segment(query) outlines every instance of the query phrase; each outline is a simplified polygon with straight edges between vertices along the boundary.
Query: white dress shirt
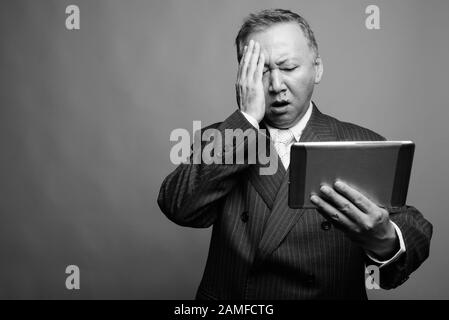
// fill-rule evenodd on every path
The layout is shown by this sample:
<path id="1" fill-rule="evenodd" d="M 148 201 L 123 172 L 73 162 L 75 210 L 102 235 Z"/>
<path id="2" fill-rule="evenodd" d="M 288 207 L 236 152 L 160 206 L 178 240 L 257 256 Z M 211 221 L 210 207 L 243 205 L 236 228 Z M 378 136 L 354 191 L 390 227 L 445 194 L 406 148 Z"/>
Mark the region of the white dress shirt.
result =
<path id="1" fill-rule="evenodd" d="M 270 133 L 270 136 L 273 141 L 276 151 L 277 151 L 286 170 L 288 169 L 290 158 L 290 149 L 293 143 L 299 142 L 303 131 L 307 124 L 311 116 L 313 107 L 310 101 L 308 109 L 299 122 L 289 129 L 280 129 L 272 127 L 265 123 Z M 398 226 L 394 222 L 390 220 L 395 230 L 399 240 L 400 248 L 393 257 L 385 261 L 381 261 L 373 257 L 369 252 L 365 250 L 366 255 L 373 261 L 379 265 L 379 269 L 391 263 L 396 260 L 406 251 L 405 244 L 402 233 Z M 290 130 L 290 132 L 293 136 L 293 139 L 284 146 L 274 139 L 280 136 L 280 132 L 285 130 Z M 259 131 L 259 124 L 255 118 L 245 112 L 241 111 L 245 118 Z"/>

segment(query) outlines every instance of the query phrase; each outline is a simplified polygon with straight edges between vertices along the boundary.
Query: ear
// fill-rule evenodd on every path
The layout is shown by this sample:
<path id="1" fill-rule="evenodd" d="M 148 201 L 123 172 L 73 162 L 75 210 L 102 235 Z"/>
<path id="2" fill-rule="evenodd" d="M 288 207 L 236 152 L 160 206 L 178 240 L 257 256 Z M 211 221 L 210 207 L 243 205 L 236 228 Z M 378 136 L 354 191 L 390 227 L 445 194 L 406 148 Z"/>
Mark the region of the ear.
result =
<path id="1" fill-rule="evenodd" d="M 318 56 L 315 61 L 315 84 L 316 84 L 320 83 L 323 73 L 323 64 L 322 60 L 320 56 Z"/>

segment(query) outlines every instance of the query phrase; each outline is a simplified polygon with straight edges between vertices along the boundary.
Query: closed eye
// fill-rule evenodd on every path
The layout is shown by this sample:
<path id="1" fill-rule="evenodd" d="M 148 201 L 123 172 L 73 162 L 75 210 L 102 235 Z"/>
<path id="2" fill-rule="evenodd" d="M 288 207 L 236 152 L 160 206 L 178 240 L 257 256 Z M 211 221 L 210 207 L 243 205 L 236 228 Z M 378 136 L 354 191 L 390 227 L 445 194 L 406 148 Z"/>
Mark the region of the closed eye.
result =
<path id="1" fill-rule="evenodd" d="M 281 70 L 286 71 L 292 71 L 298 68 L 298 66 L 293 66 L 295 67 L 285 67 L 281 68 Z"/>
<path id="2" fill-rule="evenodd" d="M 285 67 L 279 68 L 279 70 L 289 72 L 291 72 L 298 68 L 300 66 L 295 66 L 291 67 Z M 271 70 L 268 68 L 264 68 L 263 72 L 263 76 L 264 75 L 269 71 Z"/>

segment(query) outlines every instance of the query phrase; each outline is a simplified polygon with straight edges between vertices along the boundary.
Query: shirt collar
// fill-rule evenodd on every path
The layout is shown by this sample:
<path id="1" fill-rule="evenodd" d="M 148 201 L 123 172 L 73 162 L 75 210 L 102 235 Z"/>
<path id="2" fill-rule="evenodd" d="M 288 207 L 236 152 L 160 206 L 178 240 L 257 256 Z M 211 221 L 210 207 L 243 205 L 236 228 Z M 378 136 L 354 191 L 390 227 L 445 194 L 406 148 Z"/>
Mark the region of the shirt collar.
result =
<path id="1" fill-rule="evenodd" d="M 313 107 L 312 108 L 312 103 L 310 100 L 309 106 L 306 112 L 302 118 L 295 125 L 289 129 L 292 133 L 297 143 L 299 141 L 303 131 L 307 124 L 311 116 Z M 269 131 L 271 136 L 275 136 L 273 133 L 283 129 L 278 129 L 271 126 L 265 123 L 265 124 Z"/>

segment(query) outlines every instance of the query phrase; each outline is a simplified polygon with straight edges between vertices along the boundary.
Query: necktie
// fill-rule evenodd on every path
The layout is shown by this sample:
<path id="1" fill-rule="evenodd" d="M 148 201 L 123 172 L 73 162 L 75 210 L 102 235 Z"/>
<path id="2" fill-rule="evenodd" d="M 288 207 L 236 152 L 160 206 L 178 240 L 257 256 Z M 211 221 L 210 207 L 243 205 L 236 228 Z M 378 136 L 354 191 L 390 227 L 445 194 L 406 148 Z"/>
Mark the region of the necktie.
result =
<path id="1" fill-rule="evenodd" d="M 290 145 L 294 138 L 294 137 L 292 133 L 289 129 L 285 130 L 278 129 L 275 134 L 273 138 L 274 142 L 274 146 L 286 170 L 288 168 L 290 160 Z"/>

